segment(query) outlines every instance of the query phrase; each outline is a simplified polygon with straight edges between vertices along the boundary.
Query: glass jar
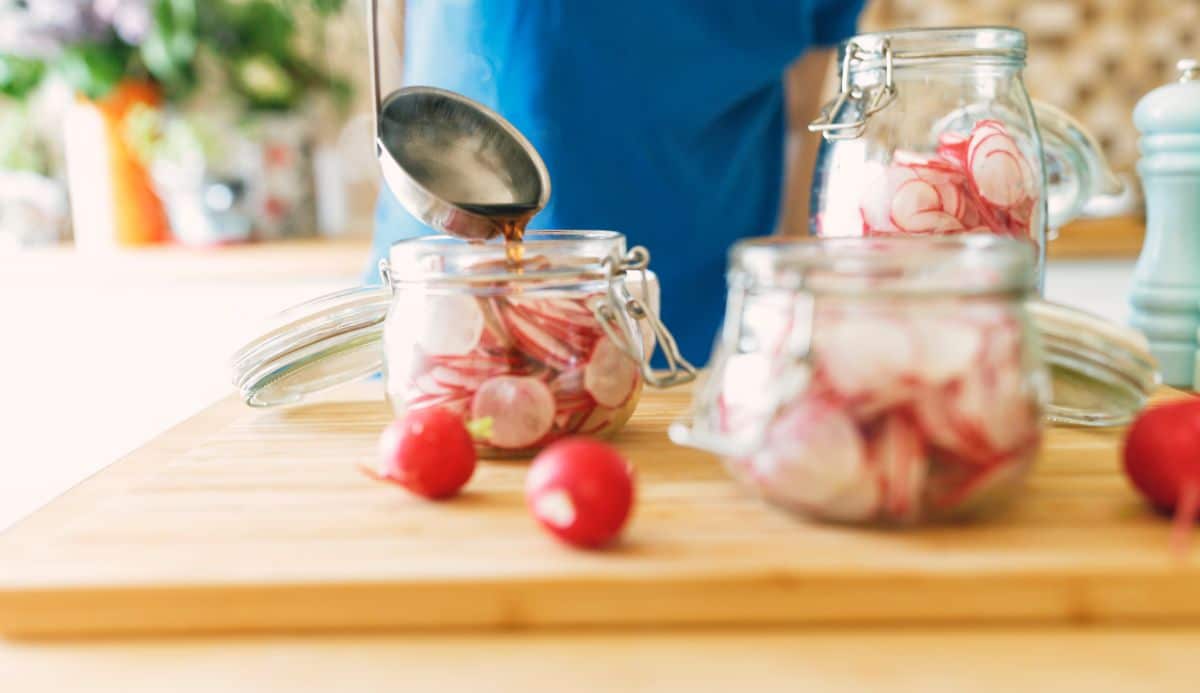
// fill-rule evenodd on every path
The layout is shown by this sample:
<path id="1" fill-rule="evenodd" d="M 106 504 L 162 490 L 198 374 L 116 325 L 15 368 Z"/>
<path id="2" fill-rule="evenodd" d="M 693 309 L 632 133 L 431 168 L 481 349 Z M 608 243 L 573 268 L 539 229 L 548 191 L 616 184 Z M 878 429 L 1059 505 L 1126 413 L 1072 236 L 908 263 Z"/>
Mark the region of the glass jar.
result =
<path id="1" fill-rule="evenodd" d="M 284 312 L 270 330 L 234 356 L 234 380 L 247 404 L 259 406 L 293 403 L 314 391 L 383 369 L 386 395 L 397 415 L 433 406 L 447 409 L 471 424 L 482 456 L 522 456 L 566 435 L 610 436 L 622 428 L 636 407 L 643 384 L 664 388 L 693 379 L 696 370 L 679 354 L 673 339 L 657 316 L 657 287 L 645 248 L 626 249 L 624 235 L 609 231 L 538 231 L 526 235 L 519 266 L 511 265 L 502 240 L 471 244 L 441 235 L 396 242 L 381 265 L 385 286 L 354 289 L 318 299 Z M 661 345 L 668 369 L 658 372 L 648 366 L 655 345 Z"/>
<path id="2" fill-rule="evenodd" d="M 1077 424 L 1111 423 L 1137 410 L 1155 384 L 1153 365 L 1143 347 L 1127 344 L 1127 331 L 1071 309 L 1042 310 L 1037 300 L 1034 247 L 1016 240 L 979 234 L 925 238 L 905 237 L 743 241 L 731 253 L 727 314 L 705 383 L 697 390 L 692 420 L 671 427 L 672 439 L 722 455 L 732 474 L 773 503 L 812 518 L 846 523 L 903 524 L 979 515 L 1011 498 L 1036 458 L 1046 413 Z M 1084 405 L 1090 400 L 1072 388 L 1064 404 L 1050 402 L 1051 373 L 1060 370 L 1078 386 L 1087 372 L 1093 395 L 1101 387 L 1124 387 L 1132 399 L 1105 399 L 1103 406 L 1128 406 L 1105 417 Z M 1042 350 L 1042 334 L 1052 335 L 1051 349 Z M 1061 355 L 1051 363 L 1045 351 Z"/>
<path id="3" fill-rule="evenodd" d="M 982 232 L 1025 239 L 1035 245 L 1040 272 L 1048 227 L 1056 228 L 1077 215 L 1091 197 L 1120 194 L 1124 185 L 1111 171 L 1097 143 L 1077 121 L 1054 107 L 1030 101 L 1022 80 L 1026 49 L 1026 35 L 1013 28 L 984 27 L 906 30 L 855 36 L 840 46 L 840 93 L 809 128 L 824 135 L 815 171 L 810 231 L 817 236 L 868 236 L 948 234 Z"/>

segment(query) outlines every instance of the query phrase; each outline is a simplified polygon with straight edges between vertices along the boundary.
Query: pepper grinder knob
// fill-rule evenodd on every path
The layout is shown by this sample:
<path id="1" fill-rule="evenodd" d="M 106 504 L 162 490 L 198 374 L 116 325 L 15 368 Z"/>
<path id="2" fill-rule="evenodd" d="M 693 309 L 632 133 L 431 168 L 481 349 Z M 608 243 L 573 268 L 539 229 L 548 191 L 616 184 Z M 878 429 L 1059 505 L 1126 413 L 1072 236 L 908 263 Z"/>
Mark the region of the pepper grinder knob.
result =
<path id="1" fill-rule="evenodd" d="M 1134 111 L 1134 122 L 1141 135 L 1139 144 L 1142 155 L 1137 167 L 1145 193 L 1147 216 L 1145 241 L 1135 269 L 1131 296 L 1132 324 L 1146 335 L 1162 371 L 1163 382 L 1174 386 L 1193 387 L 1196 379 L 1200 322 L 1200 61 L 1183 59 L 1176 64 L 1181 74 L 1178 81 L 1155 89 L 1140 100 Z"/>
<path id="2" fill-rule="evenodd" d="M 1192 59 L 1182 59 L 1177 62 L 1176 66 L 1180 73 L 1179 82 L 1184 83 L 1200 79 L 1200 60 Z"/>

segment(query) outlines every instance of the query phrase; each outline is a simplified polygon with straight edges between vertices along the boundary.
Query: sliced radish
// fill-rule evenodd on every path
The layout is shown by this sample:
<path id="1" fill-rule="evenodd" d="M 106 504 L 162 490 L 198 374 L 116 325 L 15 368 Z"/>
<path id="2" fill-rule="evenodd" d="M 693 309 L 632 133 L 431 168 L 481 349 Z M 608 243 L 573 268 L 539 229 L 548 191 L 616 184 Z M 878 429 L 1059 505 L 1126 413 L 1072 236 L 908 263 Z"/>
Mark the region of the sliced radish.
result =
<path id="1" fill-rule="evenodd" d="M 866 226 L 873 231 L 897 231 L 891 220 L 891 208 L 893 195 L 896 188 L 905 181 L 911 179 L 914 175 L 906 168 L 888 167 L 877 162 L 867 162 L 865 176 L 864 193 L 860 203 L 860 209 Z"/>
<path id="2" fill-rule="evenodd" d="M 724 407 L 723 429 L 729 432 L 735 432 L 770 414 L 771 405 L 768 396 L 771 371 L 771 361 L 759 351 L 741 354 L 734 354 L 725 359 L 722 367 L 720 396 Z"/>
<path id="3" fill-rule="evenodd" d="M 408 324 L 415 333 L 417 342 L 423 351 L 429 354 L 450 355 L 460 355 L 470 353 L 478 344 L 484 328 L 484 318 L 474 297 L 456 294 L 427 294 L 418 302 L 407 302 L 408 312 L 404 315 L 392 316 Z"/>
<path id="4" fill-rule="evenodd" d="M 1016 143 L 1002 124 L 997 121 L 984 120 L 976 124 L 967 152 L 967 169 L 975 188 L 986 202 L 1004 208 L 1011 206 L 1023 200 L 1028 194 L 1031 169 Z"/>
<path id="5" fill-rule="evenodd" d="M 530 320 L 522 316 L 518 311 L 508 309 L 505 313 L 505 319 L 516 344 L 529 356 L 550 366 L 559 369 L 569 369 L 582 360 L 581 356 L 564 343 Z"/>
<path id="6" fill-rule="evenodd" d="M 897 188 L 892 200 L 891 215 L 894 223 L 903 230 L 908 225 L 907 220 L 913 216 L 923 212 L 936 211 L 942 208 L 941 200 L 936 188 L 929 183 L 918 178 L 914 178 L 903 183 Z"/>
<path id="7" fill-rule="evenodd" d="M 499 304 L 499 299 L 491 298 L 477 298 L 478 305 L 486 327 L 486 331 L 481 339 L 481 345 L 490 348 L 506 349 L 512 346 L 513 341 L 507 330 L 501 317 L 501 308 Z"/>
<path id="8" fill-rule="evenodd" d="M 423 395 L 405 403 L 405 408 L 409 410 L 418 410 L 437 407 L 445 409 L 460 416 L 466 416 L 472 400 L 469 395 L 450 394 L 438 396 Z"/>
<path id="9" fill-rule="evenodd" d="M 954 423 L 952 416 L 952 405 L 959 383 L 953 383 L 942 387 L 923 390 L 913 401 L 913 413 L 925 437 L 930 444 L 940 449 L 958 453 L 971 450 L 973 441 L 970 436 Z"/>
<path id="10" fill-rule="evenodd" d="M 819 508 L 861 480 L 866 458 L 863 441 L 852 420 L 838 407 L 814 397 L 805 397 L 793 403 L 768 426 L 764 448 L 753 457 L 753 473 L 766 496 L 780 503 L 800 509 Z"/>
<path id="11" fill-rule="evenodd" d="M 869 520 L 879 512 L 881 497 L 880 487 L 868 469 L 864 467 L 858 480 L 847 485 L 844 489 L 810 510 L 826 519 L 837 522 L 863 522 Z"/>
<path id="12" fill-rule="evenodd" d="M 935 511 L 946 515 L 961 516 L 976 513 L 1002 501 L 1027 474 L 1036 457 L 1036 452 L 1025 451 L 1007 458 L 1000 459 L 990 465 L 982 467 L 959 463 L 952 459 L 941 459 L 931 471 L 931 478 L 927 488 L 927 503 Z"/>
<path id="13" fill-rule="evenodd" d="M 578 425 L 576 432 L 581 435 L 585 435 L 598 436 L 607 433 L 616 418 L 614 410 L 610 408 L 601 406 L 596 406 Z"/>
<path id="14" fill-rule="evenodd" d="M 989 151 L 973 158 L 971 164 L 971 178 L 981 196 L 985 201 L 1003 208 L 1011 206 L 1023 200 L 1026 194 L 1019 161 L 1020 154 L 1014 154 L 1007 151 Z"/>
<path id="15" fill-rule="evenodd" d="M 914 234 L 933 234 L 958 232 L 964 230 L 961 221 L 953 215 L 945 212 L 933 210 L 921 212 L 906 218 L 902 221 L 896 217 L 895 224 L 903 231 Z"/>
<path id="16" fill-rule="evenodd" d="M 487 442 L 497 447 L 507 449 L 520 449 L 532 446 L 549 433 L 554 423 L 555 413 L 555 400 L 548 387 L 540 379 L 518 376 L 497 376 L 483 383 L 474 395 L 471 408 L 472 419 L 490 418 L 492 422 L 491 435 Z"/>
<path id="17" fill-rule="evenodd" d="M 483 374 L 475 374 L 444 366 L 436 366 L 427 373 L 438 384 L 447 388 L 474 391 L 490 376 Z"/>
<path id="18" fill-rule="evenodd" d="M 615 408 L 620 407 L 634 392 L 640 377 L 638 366 L 620 347 L 607 337 L 602 337 L 597 342 L 584 369 L 583 380 L 585 389 L 600 405 Z"/>
<path id="19" fill-rule="evenodd" d="M 982 352 L 984 336 L 981 328 L 962 319 L 918 315 L 912 319 L 912 328 L 918 343 L 915 370 L 918 378 L 926 385 L 939 386 L 953 379 L 965 376 L 975 366 Z"/>
<path id="20" fill-rule="evenodd" d="M 965 134 L 952 132 L 945 132 L 940 135 L 937 150 L 937 154 L 945 160 L 961 170 L 966 168 L 967 152 L 971 137 Z"/>
<path id="21" fill-rule="evenodd" d="M 907 381 L 916 357 L 916 341 L 912 330 L 902 322 L 874 312 L 863 312 L 839 315 L 827 309 L 820 312 L 813 337 L 813 347 L 820 373 L 839 396 L 852 401 L 869 400 L 872 408 L 882 408 L 903 401 L 912 390 Z"/>
<path id="22" fill-rule="evenodd" d="M 446 385 L 434 378 L 432 374 L 427 372 L 419 375 L 413 380 L 413 386 L 423 394 L 434 395 L 458 394 L 460 389 Z"/>
<path id="23" fill-rule="evenodd" d="M 918 518 L 920 511 L 920 501 L 924 486 L 927 470 L 927 453 L 919 429 L 903 414 L 892 414 L 887 416 L 869 448 L 870 461 L 881 478 L 883 490 L 883 512 L 890 519 L 902 522 L 911 522 Z"/>

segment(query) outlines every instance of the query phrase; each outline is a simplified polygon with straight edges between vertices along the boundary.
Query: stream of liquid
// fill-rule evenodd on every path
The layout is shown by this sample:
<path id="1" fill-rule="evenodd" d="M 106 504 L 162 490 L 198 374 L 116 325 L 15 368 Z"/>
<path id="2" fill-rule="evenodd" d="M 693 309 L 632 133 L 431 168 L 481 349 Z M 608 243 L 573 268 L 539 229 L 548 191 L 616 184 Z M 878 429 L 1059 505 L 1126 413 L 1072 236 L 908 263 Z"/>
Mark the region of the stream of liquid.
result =
<path id="1" fill-rule="evenodd" d="M 524 246 L 523 241 L 527 224 L 538 209 L 536 205 L 507 203 L 508 204 L 459 204 L 458 206 L 467 211 L 486 217 L 491 220 L 499 235 L 505 239 L 505 247 L 506 257 L 510 268 L 517 273 L 522 272 L 522 262 L 524 258 Z"/>

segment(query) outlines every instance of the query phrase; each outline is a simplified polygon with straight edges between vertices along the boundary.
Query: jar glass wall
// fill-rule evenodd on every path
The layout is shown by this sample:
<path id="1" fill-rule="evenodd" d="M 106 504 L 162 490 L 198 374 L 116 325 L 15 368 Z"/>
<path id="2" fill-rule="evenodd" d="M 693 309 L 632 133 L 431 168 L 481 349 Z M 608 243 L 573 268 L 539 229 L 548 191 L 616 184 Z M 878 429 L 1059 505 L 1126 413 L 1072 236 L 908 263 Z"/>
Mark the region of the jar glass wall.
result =
<path id="1" fill-rule="evenodd" d="M 524 244 L 521 264 L 511 265 L 502 243 L 468 244 L 442 237 L 415 239 L 393 245 L 386 268 L 394 296 L 384 327 L 385 378 L 387 395 L 397 414 L 432 407 L 447 409 L 473 425 L 484 456 L 509 456 L 529 453 L 565 436 L 579 434 L 607 437 L 621 429 L 636 407 L 643 384 L 642 368 L 650 345 L 636 323 L 610 308 L 614 281 L 623 292 L 624 279 L 609 272 L 626 257 L 624 237 L 616 232 L 530 232 Z"/>
<path id="2" fill-rule="evenodd" d="M 741 243 L 732 253 L 726 327 L 715 351 L 710 377 L 698 393 L 694 429 L 698 443 L 723 455 L 730 472 L 771 502 L 809 517 L 837 522 L 903 524 L 976 515 L 1009 499 L 1036 459 L 1049 387 L 1037 337 L 1024 305 L 1036 282 L 1032 249 L 1024 242 L 984 236 L 936 239 L 830 239 L 793 242 L 759 241 Z"/>

